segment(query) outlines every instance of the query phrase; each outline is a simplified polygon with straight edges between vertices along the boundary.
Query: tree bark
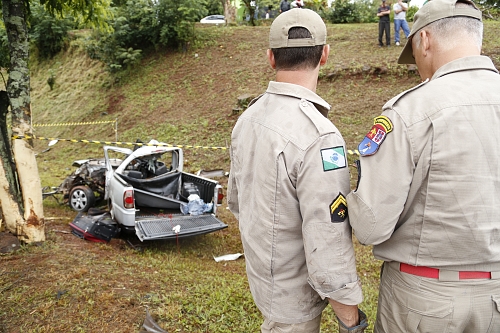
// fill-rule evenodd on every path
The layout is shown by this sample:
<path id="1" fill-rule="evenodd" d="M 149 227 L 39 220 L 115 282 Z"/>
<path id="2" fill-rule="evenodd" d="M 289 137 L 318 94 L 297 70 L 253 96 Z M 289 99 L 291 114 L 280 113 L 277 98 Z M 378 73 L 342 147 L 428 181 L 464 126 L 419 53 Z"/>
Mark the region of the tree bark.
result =
<path id="1" fill-rule="evenodd" d="M 31 121 L 30 96 L 30 80 L 28 64 L 29 56 L 28 31 L 26 25 L 26 0 L 2 0 L 3 17 L 7 33 L 9 44 L 10 59 L 9 77 L 7 85 L 7 93 L 9 98 L 12 115 L 12 135 L 32 136 Z M 20 240 L 27 243 L 45 241 L 42 192 L 36 161 L 31 141 L 19 140 L 13 140 L 12 149 L 17 171 L 17 179 L 22 196 L 22 202 L 15 202 L 23 216 L 23 221 L 16 221 L 16 234 Z M 6 224 L 10 225 L 14 221 L 7 221 L 7 215 L 5 209 L 9 204 L 1 201 L 2 207 Z"/>
<path id="2" fill-rule="evenodd" d="M 3 171 L 7 169 L 4 164 L 3 159 L 0 159 L 0 202 L 2 214 L 2 223 L 5 224 L 5 228 L 14 235 L 18 235 L 18 227 L 24 224 L 24 220 L 18 203 L 11 194 L 9 190 L 9 185 L 5 171 Z"/>
<path id="3" fill-rule="evenodd" d="M 235 7 L 231 5 L 231 0 L 221 0 L 223 5 L 224 10 L 224 14 L 227 26 L 228 25 L 237 23 L 236 22 L 236 9 Z"/>
<path id="4" fill-rule="evenodd" d="M 21 195 L 16 177 L 15 165 L 13 162 L 12 154 L 9 143 L 10 139 L 8 134 L 6 114 L 8 113 L 9 101 L 6 91 L 0 91 L 0 136 L 1 140 L 0 145 L 0 202 L 6 216 L 5 223 L 7 230 L 13 234 L 17 234 L 17 224 L 22 221 L 22 212 L 16 202 L 21 202 Z"/>

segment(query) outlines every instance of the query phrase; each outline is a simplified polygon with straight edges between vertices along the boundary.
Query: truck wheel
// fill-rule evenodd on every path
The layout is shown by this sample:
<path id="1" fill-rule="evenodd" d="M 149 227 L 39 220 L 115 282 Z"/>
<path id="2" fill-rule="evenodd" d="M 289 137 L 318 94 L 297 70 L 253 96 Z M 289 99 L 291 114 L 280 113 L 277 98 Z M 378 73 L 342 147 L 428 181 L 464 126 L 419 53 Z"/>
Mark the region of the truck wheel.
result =
<path id="1" fill-rule="evenodd" d="M 89 187 L 85 186 L 76 186 L 70 191 L 69 200 L 69 205 L 73 210 L 78 211 L 87 212 L 90 207 L 94 206 L 95 202 L 95 196 L 93 192 Z"/>

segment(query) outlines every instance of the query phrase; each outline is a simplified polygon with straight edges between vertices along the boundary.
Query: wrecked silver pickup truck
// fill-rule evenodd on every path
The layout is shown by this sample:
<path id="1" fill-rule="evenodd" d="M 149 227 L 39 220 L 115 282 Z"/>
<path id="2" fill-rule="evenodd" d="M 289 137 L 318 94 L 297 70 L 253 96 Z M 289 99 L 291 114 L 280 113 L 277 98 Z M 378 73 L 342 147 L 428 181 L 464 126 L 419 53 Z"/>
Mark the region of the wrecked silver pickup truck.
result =
<path id="1" fill-rule="evenodd" d="M 181 148 L 160 146 L 144 146 L 134 150 L 118 147 L 104 146 L 106 171 L 105 184 L 105 198 L 108 202 L 111 216 L 122 228 L 134 230 L 140 240 L 163 239 L 192 236 L 207 233 L 228 227 L 216 217 L 218 207 L 221 203 L 223 198 L 222 187 L 217 181 L 187 173 L 183 171 L 183 152 Z M 117 159 L 110 156 L 111 152 L 124 155 L 119 166 L 114 169 L 113 164 Z"/>
<path id="2" fill-rule="evenodd" d="M 193 236 L 212 232 L 228 227 L 215 216 L 223 198 L 222 186 L 215 180 L 183 172 L 183 153 L 182 148 L 148 145 L 131 149 L 104 145 L 104 158 L 76 161 L 73 165 L 78 167 L 76 171 L 65 179 L 58 190 L 64 194 L 64 199 L 75 211 L 84 212 L 94 206 L 95 202 L 101 199 L 106 200 L 111 217 L 121 229 L 135 232 L 140 240 L 167 239 Z"/>

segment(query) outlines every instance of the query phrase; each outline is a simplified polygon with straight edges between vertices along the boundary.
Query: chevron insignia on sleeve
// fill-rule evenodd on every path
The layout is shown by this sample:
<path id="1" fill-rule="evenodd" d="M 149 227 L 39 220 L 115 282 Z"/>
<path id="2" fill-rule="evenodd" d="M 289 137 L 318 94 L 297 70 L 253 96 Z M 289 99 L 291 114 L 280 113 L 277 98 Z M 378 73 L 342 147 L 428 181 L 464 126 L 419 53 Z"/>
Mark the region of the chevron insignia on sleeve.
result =
<path id="1" fill-rule="evenodd" d="M 337 197 L 336 197 L 330 205 L 329 210 L 330 208 L 331 222 L 334 223 L 340 223 L 345 221 L 348 216 L 347 203 L 346 199 L 345 198 L 341 192 L 340 191 Z"/>

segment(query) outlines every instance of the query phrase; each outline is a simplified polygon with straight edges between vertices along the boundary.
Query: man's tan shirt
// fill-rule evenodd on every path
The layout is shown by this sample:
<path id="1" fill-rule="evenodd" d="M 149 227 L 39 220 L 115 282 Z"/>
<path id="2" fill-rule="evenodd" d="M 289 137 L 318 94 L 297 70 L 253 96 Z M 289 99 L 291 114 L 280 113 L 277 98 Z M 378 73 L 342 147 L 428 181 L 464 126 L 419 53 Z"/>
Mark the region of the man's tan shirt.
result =
<path id="1" fill-rule="evenodd" d="M 325 307 L 327 297 L 345 304 L 354 305 L 362 301 L 361 287 L 357 276 L 350 228 L 345 207 L 344 197 L 350 190 L 345 142 L 336 127 L 326 117 L 330 106 L 312 91 L 300 86 L 286 83 L 270 82 L 268 90 L 241 115 L 232 133 L 230 178 L 228 188 L 228 205 L 238 219 L 244 251 L 250 288 L 256 304 L 266 318 L 273 321 L 292 324 L 310 320 L 318 316 Z"/>
<path id="2" fill-rule="evenodd" d="M 374 244 L 374 254 L 379 260 L 396 261 L 418 266 L 428 266 L 451 270 L 500 271 L 500 76 L 489 58 L 477 56 L 459 59 L 442 66 L 434 75 L 431 81 L 422 84 L 393 98 L 383 108 L 383 115 L 392 120 L 393 128 L 374 155 L 360 157 L 361 177 L 357 190 L 347 197 L 351 224 L 359 241 L 365 244 Z"/>

